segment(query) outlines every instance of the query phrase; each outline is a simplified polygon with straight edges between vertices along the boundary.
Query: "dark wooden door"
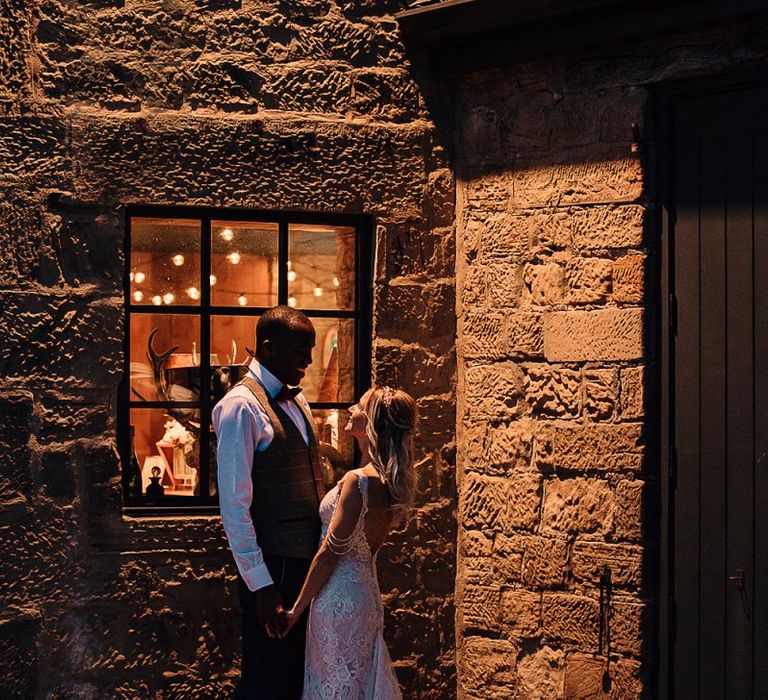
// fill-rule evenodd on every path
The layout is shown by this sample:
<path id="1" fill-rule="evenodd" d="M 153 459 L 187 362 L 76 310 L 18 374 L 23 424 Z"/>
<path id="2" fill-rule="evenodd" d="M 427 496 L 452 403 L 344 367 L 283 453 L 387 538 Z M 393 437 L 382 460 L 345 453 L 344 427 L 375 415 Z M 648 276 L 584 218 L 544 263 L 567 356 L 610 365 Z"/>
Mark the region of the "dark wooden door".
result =
<path id="1" fill-rule="evenodd" d="M 676 298 L 676 325 L 672 337 L 673 368 L 672 437 L 677 457 L 676 478 L 673 464 L 672 591 L 675 609 L 672 642 L 674 698 L 768 699 L 768 370 L 768 87 L 753 88 L 679 98 L 671 102 L 672 139 L 671 178 L 672 290 Z"/>

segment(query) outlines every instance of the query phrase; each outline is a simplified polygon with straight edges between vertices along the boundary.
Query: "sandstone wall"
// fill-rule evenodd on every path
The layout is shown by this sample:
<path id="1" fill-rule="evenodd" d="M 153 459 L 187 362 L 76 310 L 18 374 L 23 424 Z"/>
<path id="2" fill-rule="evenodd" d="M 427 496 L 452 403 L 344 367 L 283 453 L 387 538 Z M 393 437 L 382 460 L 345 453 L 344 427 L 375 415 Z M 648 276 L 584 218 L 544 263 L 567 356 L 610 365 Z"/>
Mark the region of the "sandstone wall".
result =
<path id="1" fill-rule="evenodd" d="M 457 88 L 457 227 L 459 556 L 457 590 L 459 698 L 649 698 L 653 692 L 658 513 L 652 507 L 658 485 L 657 449 L 653 438 L 659 415 L 655 385 L 659 354 L 655 339 L 660 236 L 656 218 L 654 121 L 650 96 L 656 83 L 766 64 L 759 35 L 764 23 L 735 23 L 692 34 L 680 34 L 464 74 Z M 612 604 L 603 611 L 610 631 L 610 650 L 601 621 L 600 578 L 606 565 L 612 572 Z"/>
<path id="2" fill-rule="evenodd" d="M 122 367 L 122 203 L 181 204 L 370 213 L 377 217 L 378 262 L 375 283 L 375 379 L 402 384 L 416 393 L 424 419 L 418 452 L 424 487 L 413 522 L 380 555 L 389 644 L 408 697 L 443 698 L 454 695 L 453 627 L 454 539 L 454 376 L 453 180 L 442 148 L 405 61 L 392 14 L 402 5 L 396 0 L 171 0 L 161 3 L 132 0 L 5 0 L 0 6 L 0 298 L 0 413 L 3 423 L 0 478 L 0 696 L 68 698 L 225 697 L 236 677 L 238 634 L 232 563 L 217 517 L 123 518 L 115 437 L 116 391 Z"/>

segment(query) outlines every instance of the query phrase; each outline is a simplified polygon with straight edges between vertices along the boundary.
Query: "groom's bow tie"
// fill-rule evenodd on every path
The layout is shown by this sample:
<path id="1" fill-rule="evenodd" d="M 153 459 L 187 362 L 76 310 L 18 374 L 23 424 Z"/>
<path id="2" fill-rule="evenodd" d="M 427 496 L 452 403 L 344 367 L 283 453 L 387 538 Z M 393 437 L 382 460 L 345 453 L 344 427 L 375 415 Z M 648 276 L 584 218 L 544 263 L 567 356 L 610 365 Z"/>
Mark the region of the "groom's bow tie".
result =
<path id="1" fill-rule="evenodd" d="M 284 401 L 291 400 L 297 396 L 301 391 L 301 387 L 288 387 L 287 385 L 283 385 L 279 392 L 278 392 L 274 398 L 278 401 Z"/>

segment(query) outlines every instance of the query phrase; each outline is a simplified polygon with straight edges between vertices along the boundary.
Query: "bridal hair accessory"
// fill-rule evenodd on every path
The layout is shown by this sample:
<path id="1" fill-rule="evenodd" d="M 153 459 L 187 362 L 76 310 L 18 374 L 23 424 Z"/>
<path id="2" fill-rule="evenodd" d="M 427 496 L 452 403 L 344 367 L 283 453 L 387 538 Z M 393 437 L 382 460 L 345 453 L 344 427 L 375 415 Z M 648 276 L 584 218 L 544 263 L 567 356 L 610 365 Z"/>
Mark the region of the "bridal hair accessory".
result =
<path id="1" fill-rule="evenodd" d="M 391 405 L 393 394 L 392 388 L 388 386 L 384 386 L 382 389 L 382 402 L 386 408 L 389 408 Z"/>

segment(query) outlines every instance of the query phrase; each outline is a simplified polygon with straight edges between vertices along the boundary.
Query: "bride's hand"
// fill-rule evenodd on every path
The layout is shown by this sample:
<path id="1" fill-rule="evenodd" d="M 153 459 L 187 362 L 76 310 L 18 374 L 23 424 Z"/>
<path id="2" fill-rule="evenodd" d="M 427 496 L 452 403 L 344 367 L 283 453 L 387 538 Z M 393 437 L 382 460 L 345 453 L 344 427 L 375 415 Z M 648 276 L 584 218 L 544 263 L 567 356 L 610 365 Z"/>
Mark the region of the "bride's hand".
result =
<path id="1" fill-rule="evenodd" d="M 287 623 L 282 634 L 281 633 L 281 638 L 285 638 L 290 631 L 299 619 L 300 615 L 297 614 L 293 608 L 292 608 L 286 612 L 287 619 Z"/>

